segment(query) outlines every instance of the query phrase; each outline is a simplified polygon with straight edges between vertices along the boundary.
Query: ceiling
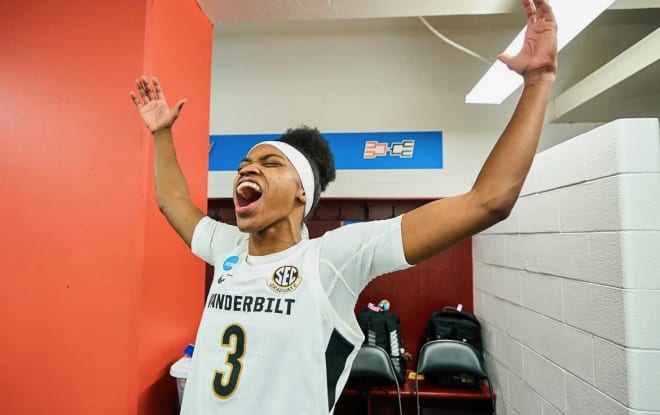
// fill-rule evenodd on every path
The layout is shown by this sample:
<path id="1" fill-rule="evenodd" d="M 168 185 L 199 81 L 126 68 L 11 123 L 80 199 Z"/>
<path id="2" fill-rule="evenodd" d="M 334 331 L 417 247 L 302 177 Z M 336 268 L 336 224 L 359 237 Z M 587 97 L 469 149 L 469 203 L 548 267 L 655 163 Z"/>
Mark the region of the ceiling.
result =
<path id="1" fill-rule="evenodd" d="M 626 117 L 660 117 L 660 0 L 617 0 L 613 5 L 565 48 L 560 53 L 560 70 L 548 116 L 550 121 L 565 123 L 598 123 Z M 373 30 L 426 30 L 416 16 L 424 16 L 438 31 L 467 30 L 510 30 L 515 34 L 523 27 L 524 15 L 518 0 L 241 0 L 197 0 L 203 10 L 222 35 L 260 35 Z M 586 56 L 590 59 L 573 59 Z M 476 59 L 474 65 L 482 65 Z"/>

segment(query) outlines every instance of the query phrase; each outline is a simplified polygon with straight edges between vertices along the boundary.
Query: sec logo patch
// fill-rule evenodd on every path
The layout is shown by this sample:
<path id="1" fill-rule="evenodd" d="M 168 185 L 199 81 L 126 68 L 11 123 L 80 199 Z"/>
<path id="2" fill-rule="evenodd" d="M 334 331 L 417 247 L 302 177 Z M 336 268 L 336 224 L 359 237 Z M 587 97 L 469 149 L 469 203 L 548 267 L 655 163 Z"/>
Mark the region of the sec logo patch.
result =
<path id="1" fill-rule="evenodd" d="M 274 273 L 266 279 L 267 286 L 274 292 L 280 294 L 286 294 L 291 292 L 298 288 L 302 282 L 302 278 L 298 269 L 294 266 L 282 266 L 276 269 Z"/>

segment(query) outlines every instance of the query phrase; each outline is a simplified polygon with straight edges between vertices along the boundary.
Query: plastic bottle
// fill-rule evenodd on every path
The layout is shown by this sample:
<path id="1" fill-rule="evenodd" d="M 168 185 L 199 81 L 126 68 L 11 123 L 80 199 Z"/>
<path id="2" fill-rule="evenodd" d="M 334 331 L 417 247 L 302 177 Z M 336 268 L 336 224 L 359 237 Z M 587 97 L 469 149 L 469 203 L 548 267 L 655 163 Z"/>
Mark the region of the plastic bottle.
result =
<path id="1" fill-rule="evenodd" d="M 171 366 L 170 371 L 170 375 L 175 378 L 176 378 L 179 402 L 181 404 L 183 397 L 184 390 L 190 367 L 194 350 L 194 344 L 190 344 L 184 349 L 183 353 L 184 355 L 176 362 Z"/>

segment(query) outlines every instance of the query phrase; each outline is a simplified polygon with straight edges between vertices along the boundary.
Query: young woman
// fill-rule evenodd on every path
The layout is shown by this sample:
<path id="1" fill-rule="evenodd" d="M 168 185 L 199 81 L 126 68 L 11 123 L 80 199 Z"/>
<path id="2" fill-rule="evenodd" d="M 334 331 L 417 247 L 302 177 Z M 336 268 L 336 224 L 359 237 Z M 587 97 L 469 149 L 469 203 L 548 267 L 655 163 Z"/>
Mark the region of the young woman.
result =
<path id="1" fill-rule="evenodd" d="M 171 129 L 184 104 L 183 99 L 170 109 L 157 78 L 136 80 L 139 96 L 130 94 L 155 142 L 155 178 L 159 209 L 196 255 L 215 266 L 215 274 L 197 335 L 196 348 L 182 406 L 182 414 L 331 414 L 345 383 L 352 363 L 363 338 L 352 311 L 359 292 L 376 276 L 409 267 L 478 232 L 507 217 L 517 199 L 535 153 L 557 67 L 556 24 L 550 7 L 545 0 L 522 0 L 529 16 L 525 45 L 516 57 L 500 56 L 501 60 L 524 77 L 524 90 L 511 120 L 479 173 L 473 188 L 466 194 L 434 201 L 394 219 L 352 225 L 326 233 L 323 237 L 310 240 L 303 237 L 302 224 L 335 174 L 332 156 L 327 143 L 315 129 L 301 128 L 287 131 L 280 140 L 260 143 L 253 147 L 239 165 L 233 188 L 237 227 L 212 220 L 190 201 L 187 186 L 176 160 Z"/>

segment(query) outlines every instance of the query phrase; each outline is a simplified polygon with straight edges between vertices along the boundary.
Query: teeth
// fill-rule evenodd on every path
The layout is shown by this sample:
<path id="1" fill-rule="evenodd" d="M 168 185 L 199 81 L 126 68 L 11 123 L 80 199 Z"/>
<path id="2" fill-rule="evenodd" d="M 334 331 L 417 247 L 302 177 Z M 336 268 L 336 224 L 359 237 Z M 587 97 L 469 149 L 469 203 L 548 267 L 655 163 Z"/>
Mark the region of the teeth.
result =
<path id="1" fill-rule="evenodd" d="M 252 189 L 261 194 L 261 190 L 259 186 L 255 183 L 247 181 L 240 183 L 237 187 L 237 192 L 240 192 L 247 187 L 251 188 Z"/>

